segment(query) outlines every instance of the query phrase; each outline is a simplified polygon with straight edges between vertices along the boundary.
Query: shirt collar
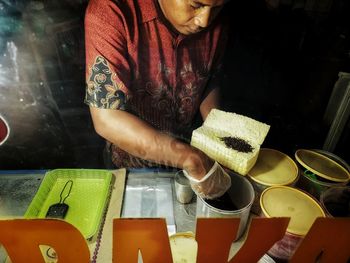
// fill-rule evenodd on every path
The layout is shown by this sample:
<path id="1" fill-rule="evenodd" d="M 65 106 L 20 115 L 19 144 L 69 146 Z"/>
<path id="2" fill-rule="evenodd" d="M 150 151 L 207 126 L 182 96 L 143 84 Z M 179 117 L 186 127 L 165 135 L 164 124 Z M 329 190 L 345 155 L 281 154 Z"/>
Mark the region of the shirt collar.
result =
<path id="1" fill-rule="evenodd" d="M 137 1 L 139 5 L 141 13 L 141 19 L 143 23 L 149 22 L 150 21 L 154 19 L 159 17 L 158 11 L 157 8 L 158 3 L 156 2 L 159 0 L 140 0 L 138 1 Z"/>
<path id="2" fill-rule="evenodd" d="M 158 0 L 138 0 L 139 8 L 140 6 L 141 19 L 142 23 L 146 23 L 150 21 L 155 19 L 159 19 L 159 21 L 165 25 L 172 34 L 178 36 L 179 34 L 166 19 L 159 5 Z M 184 38 L 183 34 L 182 36 L 181 34 L 181 38 Z"/>

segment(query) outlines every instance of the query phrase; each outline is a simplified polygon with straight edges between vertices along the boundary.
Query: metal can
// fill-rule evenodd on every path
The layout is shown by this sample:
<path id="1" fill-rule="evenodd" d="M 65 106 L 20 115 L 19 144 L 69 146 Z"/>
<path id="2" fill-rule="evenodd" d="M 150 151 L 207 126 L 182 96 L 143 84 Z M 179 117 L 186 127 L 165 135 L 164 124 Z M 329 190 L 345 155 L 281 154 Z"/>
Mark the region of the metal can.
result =
<path id="1" fill-rule="evenodd" d="M 209 217 L 224 218 L 233 217 L 240 218 L 240 223 L 237 235 L 235 240 L 239 239 L 243 235 L 247 225 L 249 221 L 250 211 L 252 205 L 254 200 L 254 191 L 253 187 L 249 181 L 245 177 L 235 173 L 229 172 L 231 179 L 231 186 L 221 199 L 207 200 L 197 196 L 196 217 Z"/>

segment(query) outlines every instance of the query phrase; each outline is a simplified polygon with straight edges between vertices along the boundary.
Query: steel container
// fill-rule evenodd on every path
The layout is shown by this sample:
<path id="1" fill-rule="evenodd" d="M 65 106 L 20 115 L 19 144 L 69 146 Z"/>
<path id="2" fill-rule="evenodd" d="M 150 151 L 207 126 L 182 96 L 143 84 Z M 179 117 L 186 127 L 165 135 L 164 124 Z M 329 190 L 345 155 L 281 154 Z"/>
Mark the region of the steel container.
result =
<path id="1" fill-rule="evenodd" d="M 323 192 L 320 197 L 320 202 L 327 215 L 330 217 L 350 217 L 350 187 L 348 186 L 340 186 L 336 187 L 332 187 Z"/>
<path id="2" fill-rule="evenodd" d="M 176 173 L 174 179 L 175 190 L 177 201 L 183 204 L 185 204 L 190 203 L 194 195 L 194 192 L 191 187 L 189 179 L 186 177 L 185 176 L 182 170 Z"/>
<path id="3" fill-rule="evenodd" d="M 216 200 L 206 200 L 198 196 L 197 197 L 196 217 L 200 217 L 227 218 L 240 218 L 240 223 L 235 240 L 239 239 L 243 235 L 247 225 L 249 219 L 250 211 L 252 205 L 254 200 L 254 189 L 252 185 L 249 180 L 242 176 L 233 172 L 229 172 L 231 179 L 231 186 L 224 196 L 226 196 L 233 204 L 234 208 L 230 209 L 224 209 L 213 206 L 213 202 L 216 202 Z"/>

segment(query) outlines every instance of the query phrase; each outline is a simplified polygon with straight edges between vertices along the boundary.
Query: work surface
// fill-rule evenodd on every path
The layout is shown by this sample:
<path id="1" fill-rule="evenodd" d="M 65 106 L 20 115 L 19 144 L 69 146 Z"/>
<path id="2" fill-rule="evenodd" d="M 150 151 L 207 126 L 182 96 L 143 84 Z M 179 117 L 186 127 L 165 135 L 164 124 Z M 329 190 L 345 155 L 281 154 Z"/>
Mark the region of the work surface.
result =
<path id="1" fill-rule="evenodd" d="M 111 197 L 104 222 L 101 226 L 100 232 L 107 233 L 113 218 L 124 217 L 150 218 L 148 217 L 166 218 L 169 235 L 178 232 L 184 232 L 188 231 L 195 232 L 196 208 L 196 200 L 195 196 L 189 204 L 180 204 L 176 199 L 173 178 L 175 171 L 171 171 L 144 169 L 138 169 L 127 171 L 122 169 L 113 171 L 114 177 Z M 0 218 L 21 218 L 25 212 L 38 189 L 46 171 L 0 171 Z M 108 247 L 111 246 L 111 240 L 104 238 L 100 239 L 101 245 L 99 251 L 96 250 L 96 238 L 89 243 L 92 262 L 111 262 L 111 258 L 110 251 Z M 244 240 L 244 236 L 232 245 L 230 255 L 234 255 L 241 246 Z M 6 254 L 3 248 L 0 247 L 0 263 L 6 262 Z M 266 256 L 260 262 L 274 262 Z M 113 206 L 113 213 L 109 212 Z M 104 250 L 109 252 L 104 253 Z"/>

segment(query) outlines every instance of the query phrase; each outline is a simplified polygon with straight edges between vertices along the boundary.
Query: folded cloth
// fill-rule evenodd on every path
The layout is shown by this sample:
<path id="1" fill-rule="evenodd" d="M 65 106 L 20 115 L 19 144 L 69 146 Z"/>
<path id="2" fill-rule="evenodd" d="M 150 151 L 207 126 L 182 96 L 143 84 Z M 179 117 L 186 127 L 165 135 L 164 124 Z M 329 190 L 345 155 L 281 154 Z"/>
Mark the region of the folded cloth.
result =
<path id="1" fill-rule="evenodd" d="M 184 174 L 190 181 L 191 186 L 195 193 L 202 198 L 207 199 L 214 199 L 219 197 L 223 195 L 231 186 L 231 178 L 219 164 L 216 160 L 211 169 L 203 178 L 199 180 L 194 178 L 184 170 Z"/>

